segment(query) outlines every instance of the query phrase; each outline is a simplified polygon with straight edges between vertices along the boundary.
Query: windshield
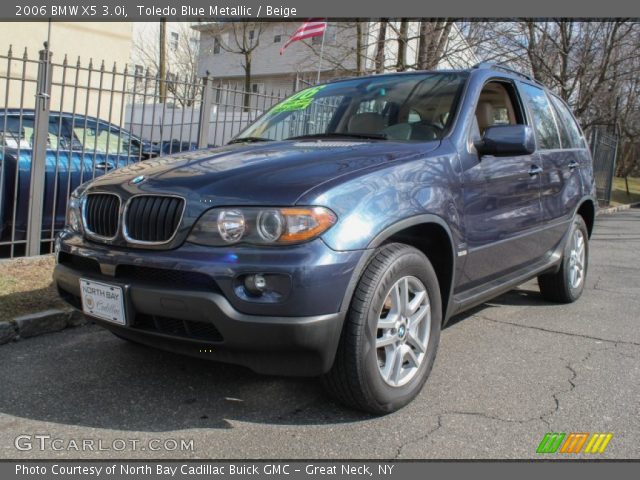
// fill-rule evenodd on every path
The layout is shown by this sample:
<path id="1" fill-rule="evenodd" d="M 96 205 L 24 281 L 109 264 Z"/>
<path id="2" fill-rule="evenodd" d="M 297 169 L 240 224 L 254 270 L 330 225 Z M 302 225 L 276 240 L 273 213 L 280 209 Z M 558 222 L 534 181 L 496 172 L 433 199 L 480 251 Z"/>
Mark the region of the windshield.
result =
<path id="1" fill-rule="evenodd" d="M 361 138 L 418 141 L 430 141 L 442 138 L 452 120 L 458 97 L 466 77 L 466 73 L 431 72 L 415 74 L 391 75 L 362 78 L 315 86 L 296 93 L 275 106 L 231 142 L 281 140 L 309 137 L 315 138 L 343 136 Z"/>

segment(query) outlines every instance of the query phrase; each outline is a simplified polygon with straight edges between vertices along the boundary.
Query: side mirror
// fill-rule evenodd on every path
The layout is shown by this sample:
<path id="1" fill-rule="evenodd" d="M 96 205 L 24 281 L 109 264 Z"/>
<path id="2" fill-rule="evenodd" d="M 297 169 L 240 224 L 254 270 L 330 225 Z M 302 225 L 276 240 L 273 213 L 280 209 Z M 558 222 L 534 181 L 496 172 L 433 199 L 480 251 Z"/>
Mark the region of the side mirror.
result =
<path id="1" fill-rule="evenodd" d="M 488 155 L 497 156 L 508 156 L 531 155 L 535 150 L 535 141 L 532 129 L 526 125 L 494 125 L 486 128 L 481 140 L 474 142 L 477 151 L 480 156 Z"/>

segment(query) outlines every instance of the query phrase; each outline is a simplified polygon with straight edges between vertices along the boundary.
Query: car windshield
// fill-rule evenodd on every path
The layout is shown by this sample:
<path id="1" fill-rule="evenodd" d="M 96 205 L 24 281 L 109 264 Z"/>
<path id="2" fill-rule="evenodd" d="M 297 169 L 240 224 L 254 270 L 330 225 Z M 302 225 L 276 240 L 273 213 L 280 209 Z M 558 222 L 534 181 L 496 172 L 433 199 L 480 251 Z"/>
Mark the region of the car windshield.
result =
<path id="1" fill-rule="evenodd" d="M 422 73 L 359 78 L 311 87 L 297 93 L 276 105 L 234 139 L 233 143 L 291 139 L 302 138 L 343 137 L 363 139 L 423 141 L 437 140 L 443 137 L 452 121 L 458 98 L 467 75 L 463 72 L 430 72 Z"/>

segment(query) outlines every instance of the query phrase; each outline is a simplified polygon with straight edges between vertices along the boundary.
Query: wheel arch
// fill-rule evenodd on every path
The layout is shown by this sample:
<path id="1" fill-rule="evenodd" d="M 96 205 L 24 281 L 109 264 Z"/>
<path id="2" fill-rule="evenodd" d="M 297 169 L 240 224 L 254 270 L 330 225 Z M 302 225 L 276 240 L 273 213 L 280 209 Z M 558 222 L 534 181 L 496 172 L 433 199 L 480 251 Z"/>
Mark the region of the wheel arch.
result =
<path id="1" fill-rule="evenodd" d="M 371 241 L 369 248 L 374 249 L 384 244 L 396 242 L 410 245 L 422 252 L 429 260 L 435 270 L 440 288 L 443 317 L 443 325 L 448 320 L 452 297 L 456 257 L 454 247 L 453 239 L 450 228 L 442 218 L 435 215 L 425 214 L 405 219 L 390 226 L 381 232 Z"/>
<path id="2" fill-rule="evenodd" d="M 592 233 L 595 221 L 596 211 L 596 205 L 594 201 L 591 197 L 585 197 L 579 204 L 576 210 L 575 214 L 580 215 L 584 220 L 587 227 L 588 237 L 591 238 Z"/>

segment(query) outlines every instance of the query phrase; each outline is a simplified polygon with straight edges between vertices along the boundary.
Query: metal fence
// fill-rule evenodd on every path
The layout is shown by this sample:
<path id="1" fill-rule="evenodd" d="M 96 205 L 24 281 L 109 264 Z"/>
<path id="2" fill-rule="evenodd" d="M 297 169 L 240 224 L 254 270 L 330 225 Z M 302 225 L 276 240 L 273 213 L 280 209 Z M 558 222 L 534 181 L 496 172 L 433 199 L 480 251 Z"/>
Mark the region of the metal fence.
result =
<path id="1" fill-rule="evenodd" d="M 53 252 L 55 235 L 64 227 L 68 197 L 78 185 L 116 168 L 157 156 L 226 143 L 263 112 L 287 96 L 288 92 L 257 93 L 219 85 L 211 78 L 197 78 L 194 74 L 170 75 L 165 79 L 158 78 L 153 72 L 90 61 L 86 64 L 65 57 L 58 63 L 52 61 L 53 56 L 46 46 L 35 59 L 26 49 L 18 54 L 10 48 L 0 59 L 0 258 Z"/>
<path id="2" fill-rule="evenodd" d="M 607 205 L 610 203 L 613 180 L 615 172 L 618 143 L 618 135 L 613 131 L 611 126 L 595 126 L 591 128 L 590 137 L 590 142 L 593 160 L 593 169 L 597 195 L 598 200 L 601 205 Z"/>

